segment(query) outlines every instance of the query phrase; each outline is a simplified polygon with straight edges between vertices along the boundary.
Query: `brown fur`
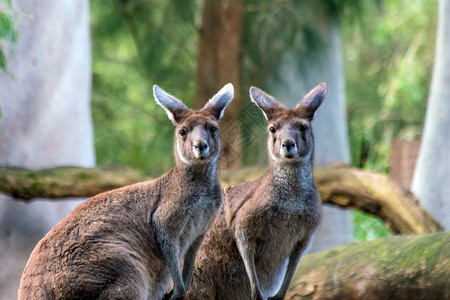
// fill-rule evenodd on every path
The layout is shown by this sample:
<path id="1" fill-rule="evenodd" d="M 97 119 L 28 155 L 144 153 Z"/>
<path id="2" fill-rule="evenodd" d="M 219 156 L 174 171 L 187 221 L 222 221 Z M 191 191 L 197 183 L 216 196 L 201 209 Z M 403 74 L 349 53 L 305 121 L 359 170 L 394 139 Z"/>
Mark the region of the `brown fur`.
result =
<path id="1" fill-rule="evenodd" d="M 196 252 L 221 203 L 221 193 L 216 174 L 216 166 L 220 148 L 219 132 L 217 126 L 224 109 L 233 98 L 232 86 L 229 84 L 210 100 L 201 111 L 191 111 L 178 100 L 155 86 L 155 99 L 165 110 L 176 126 L 175 145 L 176 166 L 157 179 L 128 186 L 98 195 L 88 199 L 52 229 L 35 247 L 24 270 L 20 284 L 19 299 L 161 299 L 169 284 L 171 277 L 176 284 L 173 299 L 183 298 L 191 276 Z M 179 263 L 184 258 L 183 274 L 180 270 Z"/>
<path id="2" fill-rule="evenodd" d="M 294 110 L 286 110 L 283 105 L 270 96 L 255 88 L 250 89 L 252 99 L 263 111 L 269 123 L 268 146 L 270 170 L 257 180 L 238 184 L 227 190 L 220 210 L 197 255 L 193 278 L 186 299 L 216 299 L 225 300 L 254 299 L 283 299 L 302 256 L 307 250 L 319 224 L 321 203 L 312 175 L 313 149 L 313 138 L 311 124 L 315 111 L 323 101 L 326 93 L 326 84 L 321 84 L 306 95 Z"/>

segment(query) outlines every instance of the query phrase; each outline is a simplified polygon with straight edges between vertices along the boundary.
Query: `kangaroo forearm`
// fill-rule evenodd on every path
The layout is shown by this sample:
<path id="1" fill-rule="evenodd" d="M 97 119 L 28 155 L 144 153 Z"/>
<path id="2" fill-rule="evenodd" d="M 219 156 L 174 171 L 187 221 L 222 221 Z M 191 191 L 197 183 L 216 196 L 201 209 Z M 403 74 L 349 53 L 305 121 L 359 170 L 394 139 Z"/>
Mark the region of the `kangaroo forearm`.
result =
<path id="1" fill-rule="evenodd" d="M 309 241 L 303 241 L 296 247 L 295 247 L 292 253 L 289 258 L 287 269 L 284 277 L 283 282 L 279 290 L 275 296 L 269 299 L 273 300 L 284 299 L 287 292 L 290 284 L 295 274 L 297 268 L 303 256 L 309 247 Z"/>
<path id="2" fill-rule="evenodd" d="M 203 240 L 204 236 L 204 234 L 200 235 L 189 248 L 184 258 L 183 269 L 182 275 L 183 279 L 186 289 L 188 288 L 192 275 L 194 267 L 196 254 Z"/>

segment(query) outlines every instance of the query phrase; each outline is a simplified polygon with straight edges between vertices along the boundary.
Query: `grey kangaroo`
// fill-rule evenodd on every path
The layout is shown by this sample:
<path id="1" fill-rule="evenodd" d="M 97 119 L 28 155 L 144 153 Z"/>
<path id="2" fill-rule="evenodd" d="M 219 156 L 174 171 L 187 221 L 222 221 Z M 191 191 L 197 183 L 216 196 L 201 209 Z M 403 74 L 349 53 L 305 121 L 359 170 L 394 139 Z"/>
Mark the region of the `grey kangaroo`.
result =
<path id="1" fill-rule="evenodd" d="M 311 122 L 317 109 L 323 101 L 327 93 L 326 84 L 322 83 L 309 92 L 294 109 L 288 110 L 276 99 L 255 87 L 250 88 L 250 98 L 263 112 L 269 124 L 267 144 L 270 168 L 262 177 L 255 181 L 237 184 L 224 190 L 224 200 L 218 214 L 197 255 L 193 278 L 186 299 L 218 299 L 222 300 L 257 299 L 283 299 L 301 258 L 306 252 L 319 225 L 321 208 L 321 202 L 312 176 L 314 142 Z"/>
<path id="2" fill-rule="evenodd" d="M 174 143 L 175 167 L 157 179 L 128 186 L 100 194 L 87 200 L 52 229 L 35 247 L 24 270 L 20 284 L 19 299 L 161 299 L 169 285 L 171 278 L 174 283 L 174 292 L 171 299 L 183 299 L 192 274 L 196 253 L 221 204 L 222 196 L 216 173 L 216 166 L 220 150 L 219 123 L 225 109 L 235 95 L 232 84 L 227 84 L 199 111 L 190 110 L 182 102 L 155 85 L 153 89 L 156 102 L 163 107 L 176 128 Z M 179 268 L 183 259 L 183 273 Z"/>

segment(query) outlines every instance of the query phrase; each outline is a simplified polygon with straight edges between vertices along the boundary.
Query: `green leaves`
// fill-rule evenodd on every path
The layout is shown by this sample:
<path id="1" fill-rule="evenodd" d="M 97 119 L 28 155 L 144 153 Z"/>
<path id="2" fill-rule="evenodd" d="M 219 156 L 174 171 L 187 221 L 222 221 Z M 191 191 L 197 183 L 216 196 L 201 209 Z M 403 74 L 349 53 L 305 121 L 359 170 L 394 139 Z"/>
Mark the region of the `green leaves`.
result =
<path id="1" fill-rule="evenodd" d="M 6 58 L 4 54 L 2 49 L 0 47 L 0 69 L 4 70 L 5 72 L 6 68 Z"/>
<path id="2" fill-rule="evenodd" d="M 383 237 L 389 236 L 390 234 L 389 230 L 385 226 L 381 219 L 373 215 L 368 214 L 358 210 L 353 210 L 352 215 L 353 215 L 354 233 L 354 238 L 356 242 L 366 241 L 371 240 L 377 239 Z"/>
<path id="3" fill-rule="evenodd" d="M 197 7 L 196 1 L 162 0 L 145 1 L 139 0 L 114 1 L 105 6 L 101 1 L 91 1 L 91 29 L 93 49 L 93 86 L 92 101 L 97 159 L 99 163 L 110 162 L 118 162 L 149 171 L 155 175 L 168 169 L 173 165 L 172 144 L 173 126 L 161 108 L 155 103 L 152 92 L 152 85 L 157 84 L 183 100 L 190 107 L 194 97 L 195 87 L 195 76 L 198 35 L 194 19 Z"/>
<path id="4" fill-rule="evenodd" d="M 17 38 L 17 32 L 15 26 L 13 15 L 12 13 L 8 13 L 0 10 L 0 70 L 6 71 L 7 67 L 6 52 L 8 48 L 5 45 L 8 43 L 15 43 Z M 7 6 L 12 7 L 9 0 Z"/>
<path id="5" fill-rule="evenodd" d="M 343 48 L 347 87 L 347 107 L 352 155 L 353 166 L 384 172 L 388 171 L 391 142 L 394 137 L 415 140 L 420 139 L 426 110 L 426 105 L 433 63 L 437 13 L 437 1 L 412 1 L 385 0 L 383 14 L 375 10 L 364 10 L 361 17 L 365 20 L 363 27 L 357 27 L 351 22 L 343 20 Z"/>
<path id="6" fill-rule="evenodd" d="M 6 38 L 11 32 L 13 28 L 13 23 L 9 16 L 5 13 L 4 12 L 0 12 L 0 38 Z"/>

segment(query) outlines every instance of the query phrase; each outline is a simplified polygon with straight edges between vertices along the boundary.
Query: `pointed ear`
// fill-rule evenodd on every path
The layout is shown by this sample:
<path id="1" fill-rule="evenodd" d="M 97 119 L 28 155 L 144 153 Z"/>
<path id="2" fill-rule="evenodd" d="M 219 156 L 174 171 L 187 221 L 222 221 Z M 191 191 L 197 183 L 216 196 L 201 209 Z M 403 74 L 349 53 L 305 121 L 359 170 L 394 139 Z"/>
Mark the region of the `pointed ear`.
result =
<path id="1" fill-rule="evenodd" d="M 254 103 L 261 109 L 266 119 L 268 120 L 270 119 L 272 114 L 280 110 L 282 110 L 286 109 L 285 106 L 275 99 L 275 98 L 268 94 L 258 88 L 252 86 L 249 91 L 251 100 Z"/>
<path id="2" fill-rule="evenodd" d="M 212 97 L 204 107 L 202 110 L 206 110 L 210 112 L 217 120 L 220 120 L 222 117 L 225 109 L 233 99 L 234 97 L 234 88 L 232 84 L 228 83 L 218 92 Z"/>
<path id="3" fill-rule="evenodd" d="M 305 113 L 307 118 L 311 120 L 314 118 L 315 113 L 318 108 L 323 102 L 327 93 L 327 85 L 324 83 L 320 83 L 307 94 L 303 98 L 300 102 L 295 108 L 297 110 Z"/>
<path id="4" fill-rule="evenodd" d="M 162 89 L 155 84 L 153 87 L 153 93 L 156 101 L 165 111 L 170 120 L 171 120 L 175 126 L 189 109 L 182 102 Z"/>

